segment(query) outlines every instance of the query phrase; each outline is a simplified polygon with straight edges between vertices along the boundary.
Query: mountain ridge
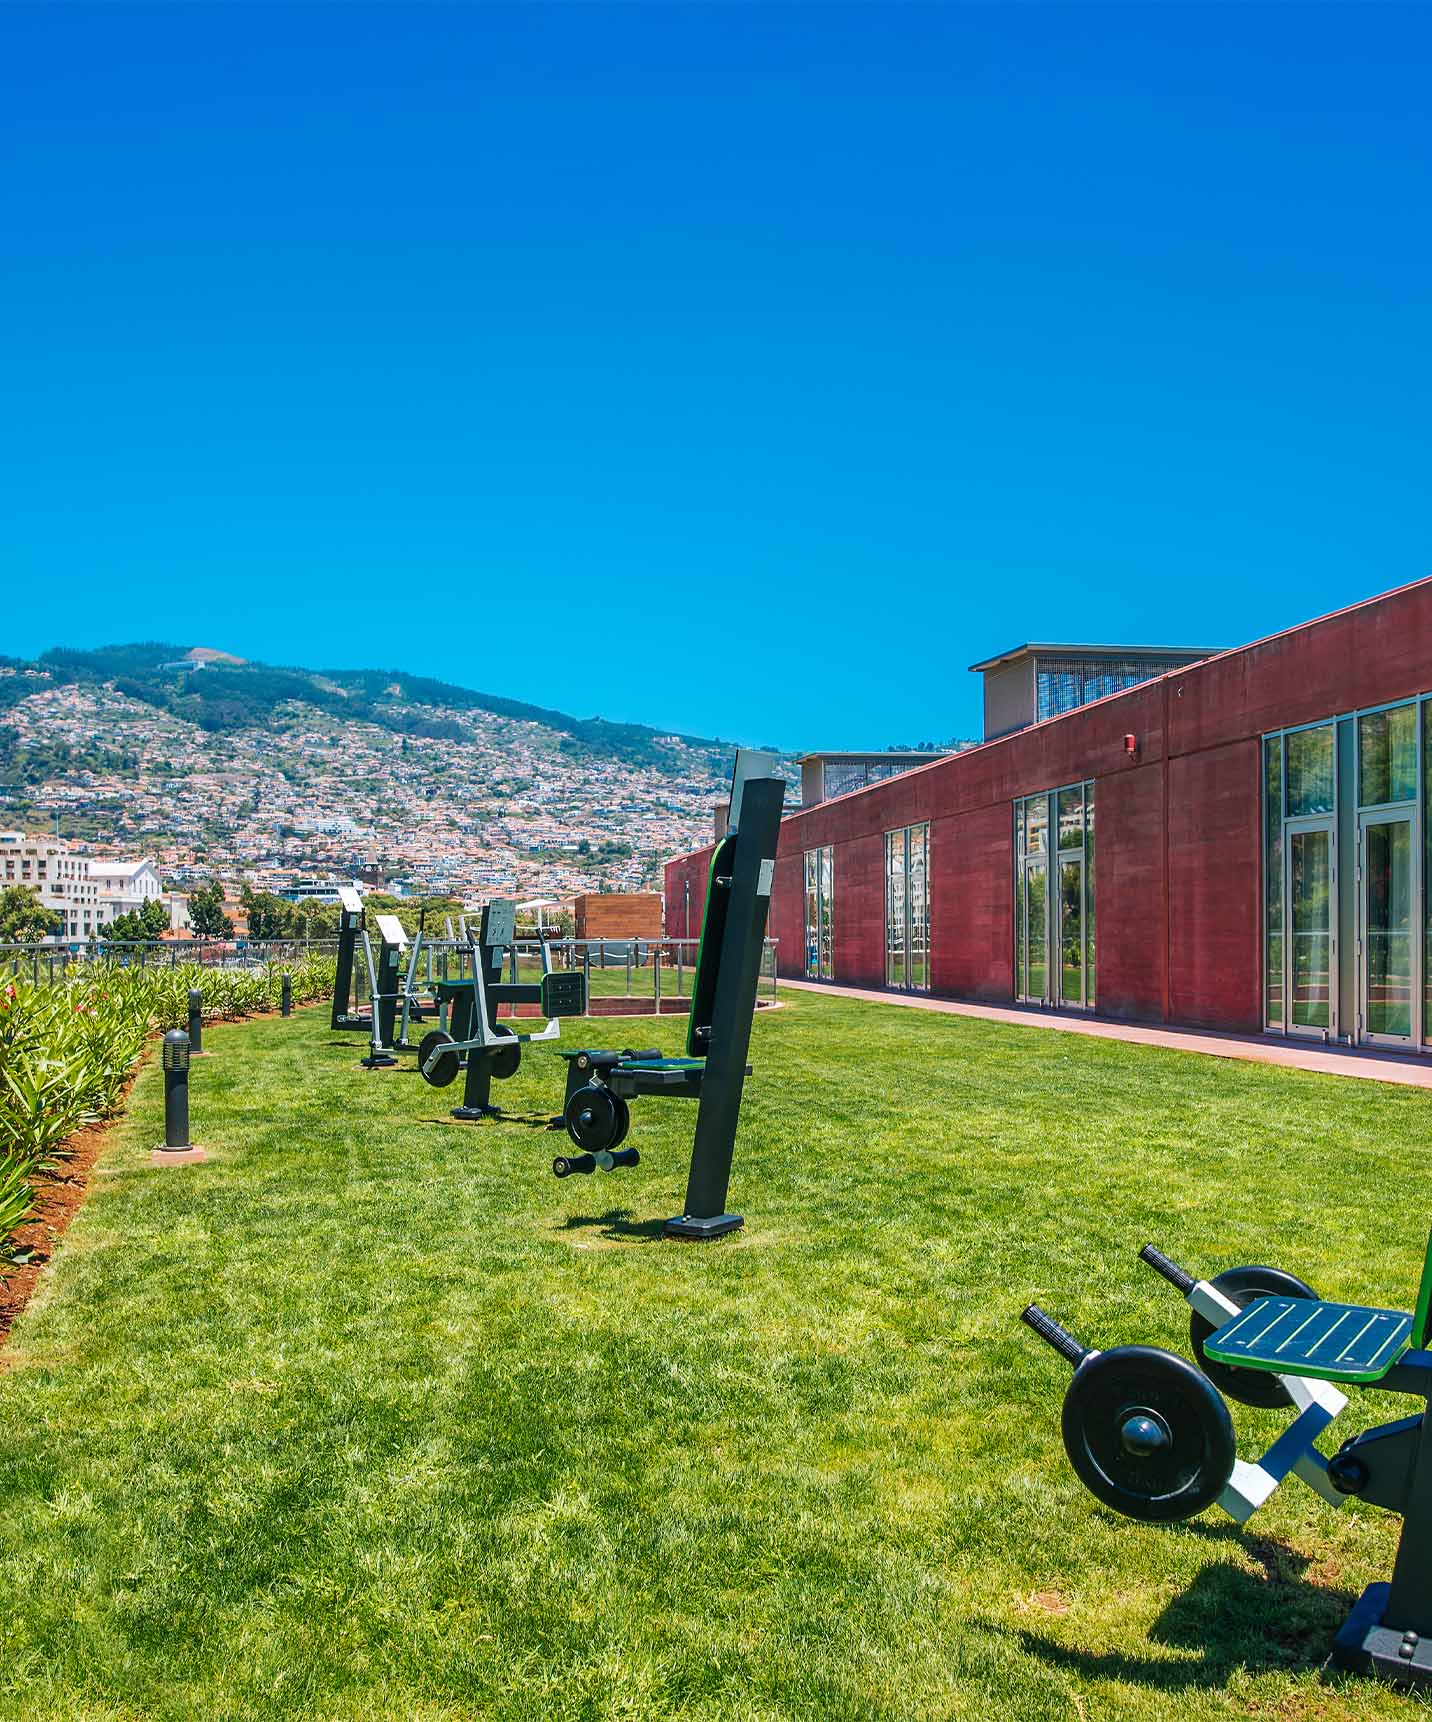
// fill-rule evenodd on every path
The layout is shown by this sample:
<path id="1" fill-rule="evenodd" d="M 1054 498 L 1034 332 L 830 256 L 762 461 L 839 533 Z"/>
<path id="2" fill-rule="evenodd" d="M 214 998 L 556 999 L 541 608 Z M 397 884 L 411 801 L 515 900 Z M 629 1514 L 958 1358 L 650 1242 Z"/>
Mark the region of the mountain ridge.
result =
<path id="1" fill-rule="evenodd" d="M 538 724 L 570 737 L 569 753 L 591 752 L 658 769 L 681 769 L 666 743 L 708 754 L 735 744 L 635 722 L 574 714 L 395 668 L 313 669 L 241 659 L 215 648 L 150 641 L 86 648 L 51 647 L 34 659 L 0 657 L 3 668 L 47 675 L 55 685 L 109 684 L 127 696 L 195 723 L 208 733 L 223 734 L 247 728 L 274 729 L 279 707 L 298 700 L 338 717 L 374 723 L 395 733 L 458 740 L 460 728 L 451 716 L 423 718 L 401 708 L 414 706 L 453 712 L 473 712 Z M 23 687 L 24 677 L 13 673 L 0 679 L 0 714 L 34 690 Z"/>

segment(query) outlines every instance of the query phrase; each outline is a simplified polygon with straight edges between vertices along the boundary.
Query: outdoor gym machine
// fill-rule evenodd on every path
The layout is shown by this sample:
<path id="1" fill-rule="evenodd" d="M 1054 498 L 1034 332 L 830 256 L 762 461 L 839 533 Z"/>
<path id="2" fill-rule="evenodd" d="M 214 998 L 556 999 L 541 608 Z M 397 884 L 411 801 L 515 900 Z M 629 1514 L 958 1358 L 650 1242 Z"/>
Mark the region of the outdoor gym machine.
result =
<path id="1" fill-rule="evenodd" d="M 353 1008 L 353 986 L 355 975 L 355 958 L 358 941 L 364 925 L 364 910 L 359 892 L 352 886 L 339 887 L 340 915 L 331 1025 L 333 1031 L 367 1029 L 370 1022 Z"/>
<path id="2" fill-rule="evenodd" d="M 1022 1319 L 1075 1369 L 1061 1417 L 1065 1447 L 1076 1474 L 1097 1498 L 1121 1514 L 1151 1523 L 1181 1520 L 1217 1503 L 1243 1524 L 1288 1474 L 1295 1474 L 1333 1505 L 1350 1496 L 1403 1515 L 1403 1525 L 1391 1581 L 1369 1585 L 1337 1635 L 1331 1656 L 1336 1666 L 1406 1685 L 1432 1690 L 1432 1350 L 1432 1242 L 1430 1238 L 1414 1314 L 1321 1301 L 1305 1282 L 1274 1269 L 1250 1266 L 1199 1281 L 1149 1244 L 1139 1256 L 1181 1293 L 1192 1308 L 1191 1342 L 1201 1368 L 1170 1352 L 1142 1345 L 1092 1351 L 1033 1304 Z M 1329 1461 L 1312 1444 L 1347 1404 L 1345 1384 L 1404 1394 L 1426 1401 L 1419 1414 L 1374 1427 L 1345 1441 Z M 1222 1393 L 1252 1407 L 1296 1406 L 1296 1419 L 1254 1466 L 1236 1457 L 1232 1421 Z"/>
<path id="3" fill-rule="evenodd" d="M 438 999 L 449 1011 L 449 1029 L 434 1029 L 423 1037 L 418 1050 L 419 1071 L 430 1086 L 449 1087 L 461 1068 L 466 1070 L 463 1103 L 451 1111 L 454 1118 L 472 1120 L 501 1117 L 501 1109 L 490 1103 L 491 1081 L 509 1079 L 519 1068 L 522 1045 L 558 1039 L 561 1017 L 584 1015 L 587 1006 L 585 978 L 580 971 L 553 971 L 548 941 L 561 936 L 553 930 L 540 935 L 542 972 L 539 984 L 502 983 L 503 955 L 515 945 L 515 904 L 501 899 L 484 906 L 478 931 L 467 932 L 473 970 L 472 979 L 435 982 Z M 547 1021 L 543 1030 L 521 1034 L 496 1018 L 501 1005 L 538 1004 Z"/>
<path id="4" fill-rule="evenodd" d="M 400 964 L 402 953 L 408 942 L 406 933 L 397 916 L 382 914 L 376 916 L 380 940 L 379 951 L 375 958 L 371 938 L 365 924 L 360 934 L 371 997 L 371 1015 L 366 1026 L 370 1027 L 370 1052 L 361 1062 L 366 1069 L 390 1067 L 397 1063 L 393 1050 L 395 1039 L 399 994 Z"/>
<path id="5" fill-rule="evenodd" d="M 560 1055 L 569 1061 L 563 1119 L 578 1153 L 554 1158 L 553 1171 L 559 1178 L 638 1164 L 638 1151 L 620 1148 L 630 1126 L 629 1101 L 641 1097 L 683 1097 L 699 1099 L 684 1211 L 666 1223 L 665 1235 L 701 1239 L 719 1236 L 742 1225 L 742 1216 L 725 1210 L 749 1048 L 785 789 L 773 755 L 743 749 L 735 759 L 728 831 L 713 853 L 691 1002 L 685 1058 L 664 1058 L 652 1053 L 581 1050 Z"/>

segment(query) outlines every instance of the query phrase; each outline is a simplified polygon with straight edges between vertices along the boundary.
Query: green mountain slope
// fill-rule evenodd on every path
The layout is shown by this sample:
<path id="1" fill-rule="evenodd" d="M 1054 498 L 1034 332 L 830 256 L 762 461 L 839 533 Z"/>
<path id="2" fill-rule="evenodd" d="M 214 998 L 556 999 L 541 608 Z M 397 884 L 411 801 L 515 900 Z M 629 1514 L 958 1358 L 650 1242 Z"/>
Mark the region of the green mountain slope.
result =
<path id="1" fill-rule="evenodd" d="M 338 717 L 373 723 L 394 733 L 457 740 L 465 736 L 458 713 L 477 712 L 539 724 L 564 733 L 563 750 L 578 756 L 586 754 L 659 769 L 690 769 L 671 748 L 671 736 L 648 726 L 593 717 L 584 718 L 394 669 L 319 671 L 240 660 L 201 649 L 160 642 L 142 642 L 84 650 L 53 648 L 34 661 L 0 658 L 0 668 L 45 670 L 54 684 L 111 684 L 121 693 L 217 734 L 252 728 L 283 731 L 294 723 L 293 704 L 302 703 Z M 34 690 L 23 676 L 0 676 L 0 713 Z M 688 749 L 726 756 L 731 748 L 717 739 L 682 735 L 674 738 Z"/>

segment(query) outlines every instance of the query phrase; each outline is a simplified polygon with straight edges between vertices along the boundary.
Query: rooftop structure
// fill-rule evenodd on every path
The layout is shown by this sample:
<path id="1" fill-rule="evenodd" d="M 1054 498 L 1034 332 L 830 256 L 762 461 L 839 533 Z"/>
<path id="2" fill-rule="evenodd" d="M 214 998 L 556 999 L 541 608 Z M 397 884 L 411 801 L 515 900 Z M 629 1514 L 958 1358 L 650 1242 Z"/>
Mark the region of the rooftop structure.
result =
<path id="1" fill-rule="evenodd" d="M 887 779 L 944 756 L 941 751 L 901 750 L 887 750 L 874 752 L 814 752 L 801 757 L 802 806 L 808 808 L 833 798 Z"/>
<path id="2" fill-rule="evenodd" d="M 970 666 L 971 671 L 984 675 L 984 739 L 996 739 L 1211 656 L 1216 648 L 1037 643 L 1016 646 Z"/>

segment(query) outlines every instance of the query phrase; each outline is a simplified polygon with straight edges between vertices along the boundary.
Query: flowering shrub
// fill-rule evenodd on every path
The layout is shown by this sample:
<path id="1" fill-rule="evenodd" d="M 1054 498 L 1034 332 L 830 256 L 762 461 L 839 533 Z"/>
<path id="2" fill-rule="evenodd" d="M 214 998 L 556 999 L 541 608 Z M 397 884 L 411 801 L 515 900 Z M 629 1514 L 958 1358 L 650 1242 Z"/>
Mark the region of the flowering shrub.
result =
<path id="1" fill-rule="evenodd" d="M 207 969 L 194 965 L 165 969 L 88 968 L 73 970 L 52 985 L 13 980 L 0 985 L 0 1247 L 31 1209 L 30 1174 L 51 1167 L 65 1155 L 64 1144 L 80 1127 L 112 1114 L 150 1032 L 187 1025 L 189 990 L 201 991 L 205 1021 L 241 1017 L 278 1006 L 282 971 L 276 964 L 257 970 Z M 332 994 L 334 959 L 313 954 L 290 966 L 294 1002 L 305 1002 Z"/>

